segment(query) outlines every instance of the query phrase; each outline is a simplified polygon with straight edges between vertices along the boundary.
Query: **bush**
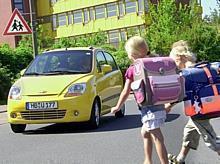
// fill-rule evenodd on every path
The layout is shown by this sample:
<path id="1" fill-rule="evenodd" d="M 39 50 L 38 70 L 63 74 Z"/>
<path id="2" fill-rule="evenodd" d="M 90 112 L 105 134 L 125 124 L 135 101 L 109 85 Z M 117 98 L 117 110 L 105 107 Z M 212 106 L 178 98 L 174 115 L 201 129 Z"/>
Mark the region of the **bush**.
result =
<path id="1" fill-rule="evenodd" d="M 121 70 L 123 75 L 125 74 L 126 69 L 130 66 L 131 62 L 130 59 L 129 59 L 127 54 L 124 48 L 124 44 L 126 43 L 122 42 L 119 46 L 119 48 L 114 52 L 112 52 L 112 54 L 114 57 L 118 65 Z"/>
<path id="2" fill-rule="evenodd" d="M 17 73 L 21 71 L 23 69 L 27 67 L 27 66 L 33 59 L 32 47 L 30 48 L 31 47 L 26 47 L 20 46 L 16 48 L 15 51 L 15 59 L 18 63 L 17 64 L 17 68 L 18 72 Z"/>
<path id="3" fill-rule="evenodd" d="M 206 60 L 209 61 L 220 61 L 220 35 L 218 31 L 218 25 L 216 25 L 216 22 L 219 22 L 220 19 L 218 15 L 218 11 L 213 12 L 208 21 L 206 17 L 203 21 L 201 16 L 196 13 L 195 14 L 194 5 L 189 6 L 185 6 L 179 5 L 177 9 L 175 0 L 165 0 L 159 2 L 157 7 L 151 4 L 150 11 L 151 16 L 152 20 L 152 23 L 147 30 L 146 35 L 146 40 L 149 41 L 149 45 L 151 50 L 159 54 L 168 55 L 171 49 L 171 45 L 175 42 L 179 40 L 184 40 L 188 41 L 191 47 L 193 52 L 197 54 L 198 58 L 198 61 Z"/>
<path id="4" fill-rule="evenodd" d="M 195 52 L 197 55 L 198 61 L 220 61 L 220 34 L 218 34 L 218 32 L 216 28 L 208 25 L 198 25 L 194 27 L 188 32 L 189 36 L 188 39 L 193 52 Z"/>
<path id="5" fill-rule="evenodd" d="M 0 100 L 3 101 L 1 100 L 6 100 L 9 90 L 11 86 L 11 76 L 12 76 L 9 70 L 5 67 L 4 68 L 0 62 Z"/>
<path id="6" fill-rule="evenodd" d="M 15 61 L 14 51 L 9 47 L 10 46 L 5 44 L 1 46 L 0 47 L 0 61 L 1 65 L 5 67 L 6 68 L 7 68 L 12 72 L 16 72 L 16 61 L 15 63 L 16 59 Z"/>
<path id="7" fill-rule="evenodd" d="M 0 99 L 2 100 L 6 100 L 8 92 L 12 84 L 19 76 L 20 71 L 25 68 L 27 67 L 27 66 L 33 58 L 32 54 L 32 50 L 30 47 L 23 44 L 21 44 L 15 49 L 13 49 L 8 46 L 9 45 L 4 45 L 0 46 Z"/>

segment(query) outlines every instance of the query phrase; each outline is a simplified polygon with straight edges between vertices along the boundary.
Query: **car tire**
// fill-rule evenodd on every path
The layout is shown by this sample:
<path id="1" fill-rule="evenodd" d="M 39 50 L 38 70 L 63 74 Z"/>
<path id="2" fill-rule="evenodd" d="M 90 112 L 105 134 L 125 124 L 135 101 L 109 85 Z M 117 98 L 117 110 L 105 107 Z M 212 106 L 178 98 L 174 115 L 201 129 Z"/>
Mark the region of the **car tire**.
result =
<path id="1" fill-rule="evenodd" d="M 124 104 L 119 111 L 115 113 L 115 117 L 117 118 L 121 118 L 124 117 L 125 113 L 125 104 Z"/>
<path id="2" fill-rule="evenodd" d="M 15 133 L 21 133 L 25 131 L 26 125 L 27 124 L 10 124 L 11 128 L 11 130 Z"/>
<path id="3" fill-rule="evenodd" d="M 100 106 L 97 100 L 95 100 L 93 104 L 90 118 L 89 122 L 89 126 L 91 129 L 95 129 L 98 128 L 98 127 L 100 123 Z"/>

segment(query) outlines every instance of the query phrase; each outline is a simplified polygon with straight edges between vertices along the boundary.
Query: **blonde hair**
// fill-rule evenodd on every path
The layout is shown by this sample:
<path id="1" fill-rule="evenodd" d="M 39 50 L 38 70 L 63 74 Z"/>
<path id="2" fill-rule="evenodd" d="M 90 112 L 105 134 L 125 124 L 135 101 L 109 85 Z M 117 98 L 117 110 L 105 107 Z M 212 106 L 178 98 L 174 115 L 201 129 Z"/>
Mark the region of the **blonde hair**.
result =
<path id="1" fill-rule="evenodd" d="M 179 41 L 178 41 L 174 43 L 173 42 L 172 49 L 169 56 L 174 59 L 178 57 L 178 56 L 182 56 L 182 55 L 186 57 L 187 57 L 188 62 L 193 63 L 195 63 L 197 59 L 196 58 L 196 54 L 192 53 L 189 49 L 189 47 L 187 41 L 181 40 Z"/>
<path id="2" fill-rule="evenodd" d="M 134 59 L 143 57 L 149 53 L 149 49 L 148 45 L 145 40 L 145 39 L 139 36 L 134 36 L 130 38 L 129 38 L 126 43 L 125 45 L 125 49 L 129 57 L 135 58 Z M 146 50 L 145 54 L 143 54 L 143 50 L 145 49 Z"/>
<path id="3" fill-rule="evenodd" d="M 189 47 L 188 44 L 188 42 L 183 40 L 179 40 L 179 41 L 173 43 L 172 48 L 179 47 L 177 46 Z"/>

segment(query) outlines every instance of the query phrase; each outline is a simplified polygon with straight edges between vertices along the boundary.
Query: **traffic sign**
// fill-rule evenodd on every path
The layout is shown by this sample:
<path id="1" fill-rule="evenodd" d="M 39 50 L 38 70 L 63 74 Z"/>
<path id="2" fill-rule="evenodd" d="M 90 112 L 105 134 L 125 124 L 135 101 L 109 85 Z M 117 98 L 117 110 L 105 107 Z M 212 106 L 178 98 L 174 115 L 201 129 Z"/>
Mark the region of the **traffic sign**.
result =
<path id="1" fill-rule="evenodd" d="M 3 35 L 10 35 L 27 34 L 31 34 L 32 32 L 32 31 L 25 20 L 22 16 L 17 8 L 15 8 L 4 31 Z"/>

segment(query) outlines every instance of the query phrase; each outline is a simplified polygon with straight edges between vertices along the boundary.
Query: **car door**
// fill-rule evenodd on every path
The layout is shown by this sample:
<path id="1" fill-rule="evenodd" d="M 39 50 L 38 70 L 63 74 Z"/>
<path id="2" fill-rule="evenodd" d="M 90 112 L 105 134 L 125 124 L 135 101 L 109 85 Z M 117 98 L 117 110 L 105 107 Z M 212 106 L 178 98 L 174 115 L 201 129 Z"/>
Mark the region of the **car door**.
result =
<path id="1" fill-rule="evenodd" d="M 117 65 L 114 59 L 110 53 L 104 52 L 104 55 L 108 65 L 110 65 L 112 67 L 112 71 L 110 72 L 109 73 L 108 81 L 109 85 L 109 99 L 107 103 L 107 105 L 111 107 L 116 105 L 116 104 L 118 100 L 123 87 L 123 81 L 122 74 Z"/>
<path id="2" fill-rule="evenodd" d="M 97 69 L 96 80 L 96 89 L 97 93 L 101 99 L 102 105 L 101 113 L 103 114 L 109 111 L 107 110 L 110 109 L 109 102 L 110 97 L 112 96 L 110 90 L 110 80 L 111 78 L 109 73 L 105 74 L 103 73 L 101 69 L 102 65 L 108 64 L 107 63 L 106 59 L 102 51 L 98 51 L 96 54 L 96 65 Z"/>

